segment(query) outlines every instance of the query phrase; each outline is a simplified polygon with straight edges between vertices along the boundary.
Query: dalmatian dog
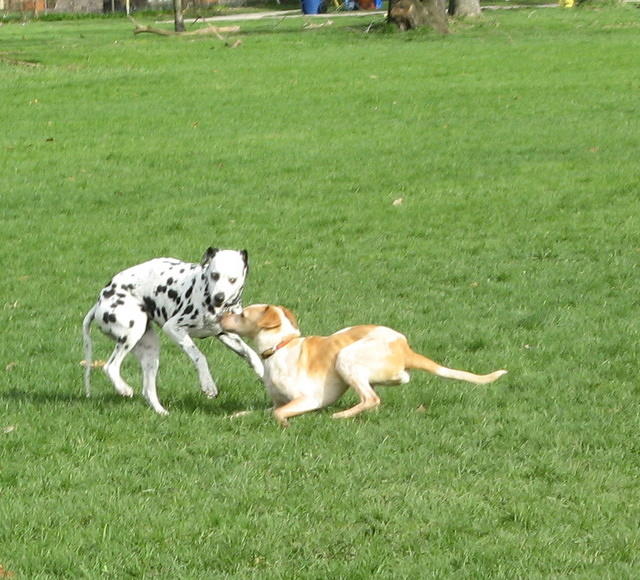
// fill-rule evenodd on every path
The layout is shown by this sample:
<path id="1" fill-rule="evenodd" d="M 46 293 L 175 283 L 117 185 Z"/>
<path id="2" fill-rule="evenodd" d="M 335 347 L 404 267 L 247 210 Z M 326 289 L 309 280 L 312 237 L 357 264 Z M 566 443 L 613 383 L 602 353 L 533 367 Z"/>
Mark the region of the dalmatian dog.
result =
<path id="1" fill-rule="evenodd" d="M 248 254 L 246 250 L 220 250 L 209 247 L 206 251 L 200 263 L 188 263 L 172 258 L 157 258 L 127 269 L 114 276 L 100 294 L 97 302 L 83 320 L 83 334 L 86 366 L 84 378 L 86 393 L 90 397 L 90 378 L 92 351 L 90 328 L 94 319 L 102 331 L 116 341 L 115 349 L 103 368 L 119 394 L 126 397 L 133 396 L 133 389 L 121 378 L 120 367 L 125 357 L 132 351 L 141 364 L 143 376 L 143 395 L 151 407 L 159 414 L 168 414 L 159 401 L 156 390 L 156 378 L 159 365 L 160 341 L 152 323 L 156 323 L 187 355 L 196 367 L 202 391 L 211 399 L 219 393 L 205 358 L 192 339 L 214 336 L 246 360 L 260 378 L 264 372 L 263 363 L 256 353 L 235 334 L 224 331 L 218 322 L 222 314 L 228 312 L 242 313 L 241 297 L 248 269 Z"/>

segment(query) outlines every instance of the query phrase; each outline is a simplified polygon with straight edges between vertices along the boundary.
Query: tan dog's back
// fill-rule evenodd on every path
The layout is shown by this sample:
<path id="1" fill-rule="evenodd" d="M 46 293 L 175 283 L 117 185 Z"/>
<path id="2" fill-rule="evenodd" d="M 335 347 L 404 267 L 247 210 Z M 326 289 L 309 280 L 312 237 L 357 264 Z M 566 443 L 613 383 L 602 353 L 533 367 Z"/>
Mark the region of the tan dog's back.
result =
<path id="1" fill-rule="evenodd" d="M 341 330 L 329 336 L 313 336 L 305 337 L 302 345 L 299 362 L 301 367 L 307 370 L 308 374 L 312 376 L 324 375 L 335 369 L 336 360 L 341 350 L 359 340 L 367 336 L 377 326 L 373 325 L 360 325 Z"/>

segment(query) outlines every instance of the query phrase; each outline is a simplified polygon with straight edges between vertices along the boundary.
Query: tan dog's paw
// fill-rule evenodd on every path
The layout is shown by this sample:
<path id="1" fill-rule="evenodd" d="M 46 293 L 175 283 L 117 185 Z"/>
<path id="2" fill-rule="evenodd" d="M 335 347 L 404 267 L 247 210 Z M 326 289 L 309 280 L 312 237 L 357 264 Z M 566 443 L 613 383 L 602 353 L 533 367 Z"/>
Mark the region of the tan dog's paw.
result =
<path id="1" fill-rule="evenodd" d="M 274 414 L 274 417 L 278 423 L 282 428 L 286 428 L 289 427 L 289 423 L 286 417 L 281 414 L 280 415 L 276 409 L 273 414 Z"/>
<path id="2" fill-rule="evenodd" d="M 248 415 L 253 412 L 250 410 L 246 410 L 242 411 L 239 411 L 235 412 L 228 416 L 229 419 L 233 419 L 241 417 Z"/>

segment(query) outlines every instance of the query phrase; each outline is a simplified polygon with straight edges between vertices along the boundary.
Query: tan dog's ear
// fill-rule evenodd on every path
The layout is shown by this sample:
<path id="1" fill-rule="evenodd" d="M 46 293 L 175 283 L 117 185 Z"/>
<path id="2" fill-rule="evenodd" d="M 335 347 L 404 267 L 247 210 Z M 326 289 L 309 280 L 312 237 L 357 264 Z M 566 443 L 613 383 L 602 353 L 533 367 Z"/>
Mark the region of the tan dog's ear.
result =
<path id="1" fill-rule="evenodd" d="M 258 325 L 261 329 L 265 329 L 265 330 L 277 328 L 277 327 L 281 326 L 280 318 L 276 309 L 271 306 L 266 306 L 263 316 L 259 319 Z"/>
<path id="2" fill-rule="evenodd" d="M 286 317 L 291 323 L 295 329 L 299 329 L 298 323 L 296 318 L 294 314 L 288 309 L 285 307 L 279 307 L 281 308 L 283 312 Z"/>

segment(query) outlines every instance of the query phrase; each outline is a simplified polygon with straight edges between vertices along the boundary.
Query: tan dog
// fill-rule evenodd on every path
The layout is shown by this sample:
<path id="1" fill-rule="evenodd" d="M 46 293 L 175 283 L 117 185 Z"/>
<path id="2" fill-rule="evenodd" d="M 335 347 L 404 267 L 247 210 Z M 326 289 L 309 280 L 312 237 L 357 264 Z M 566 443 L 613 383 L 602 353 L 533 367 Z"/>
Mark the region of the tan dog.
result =
<path id="1" fill-rule="evenodd" d="M 404 335 L 384 326 L 365 325 L 346 328 L 327 337 L 302 337 L 295 317 L 287 308 L 270 305 L 250 305 L 240 314 L 226 313 L 221 320 L 223 330 L 254 340 L 265 366 L 265 385 L 275 405 L 274 416 L 283 427 L 288 425 L 288 418 L 325 407 L 337 401 L 350 386 L 360 397 L 359 403 L 349 409 L 332 414 L 333 418 L 348 418 L 379 405 L 381 401 L 371 385 L 394 385 L 407 383 L 410 377 L 406 369 L 421 369 L 442 377 L 457 379 L 479 384 L 491 383 L 505 374 L 507 370 L 499 370 L 487 375 L 477 375 L 464 371 L 449 369 L 411 350 Z"/>

